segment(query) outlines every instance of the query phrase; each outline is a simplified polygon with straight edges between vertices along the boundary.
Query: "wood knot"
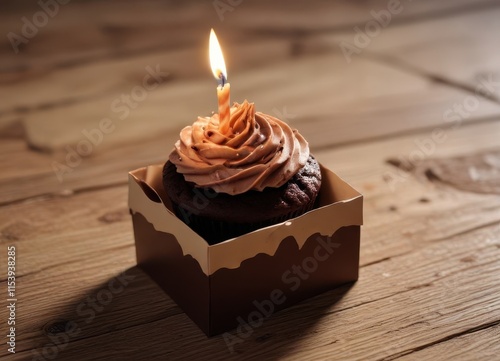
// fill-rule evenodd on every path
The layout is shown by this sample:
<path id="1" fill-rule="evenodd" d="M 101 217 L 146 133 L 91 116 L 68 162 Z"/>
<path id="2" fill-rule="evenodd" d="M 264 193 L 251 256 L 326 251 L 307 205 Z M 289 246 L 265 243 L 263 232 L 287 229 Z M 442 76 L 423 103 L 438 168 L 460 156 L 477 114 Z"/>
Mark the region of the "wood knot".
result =
<path id="1" fill-rule="evenodd" d="M 64 320 L 57 320 L 57 321 L 50 323 L 46 324 L 43 328 L 45 334 L 48 335 L 57 335 L 55 334 L 66 332 L 67 325 L 68 325 L 70 321 Z"/>
<path id="2" fill-rule="evenodd" d="M 398 168 L 411 173 L 418 179 L 458 189 L 464 191 L 487 194 L 500 194 L 500 150 L 498 149 L 464 156 L 422 159 L 416 164 L 412 164 L 409 160 L 392 158 L 386 161 L 388 163 Z"/>

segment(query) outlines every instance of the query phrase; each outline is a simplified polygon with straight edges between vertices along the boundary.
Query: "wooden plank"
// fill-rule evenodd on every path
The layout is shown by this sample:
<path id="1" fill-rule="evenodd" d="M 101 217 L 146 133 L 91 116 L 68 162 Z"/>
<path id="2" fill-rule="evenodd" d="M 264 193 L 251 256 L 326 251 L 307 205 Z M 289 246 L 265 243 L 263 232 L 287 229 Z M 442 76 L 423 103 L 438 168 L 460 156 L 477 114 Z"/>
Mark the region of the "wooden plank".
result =
<path id="1" fill-rule="evenodd" d="M 370 38 L 369 45 L 361 49 L 361 54 L 354 54 L 352 58 L 361 57 L 378 58 L 380 60 L 411 71 L 431 76 L 442 82 L 450 83 L 458 87 L 469 89 L 472 93 L 476 92 L 483 93 L 500 100 L 499 71 L 498 66 L 500 56 L 497 50 L 497 40 L 496 35 L 500 28 L 497 20 L 500 13 L 500 7 L 491 7 L 450 17 L 437 19 L 428 19 L 420 22 L 389 26 L 381 31 L 377 36 Z M 350 30 L 343 33 L 334 34 L 325 41 L 338 48 L 342 41 L 354 44 L 354 31 Z"/>
<path id="2" fill-rule="evenodd" d="M 282 0 L 271 3 L 262 0 L 236 6 L 228 6 L 220 17 L 212 2 L 192 2 L 172 4 L 154 0 L 141 2 L 140 8 L 132 1 L 122 1 L 119 5 L 111 1 L 88 2 L 77 1 L 61 6 L 55 16 L 22 48 L 20 54 L 15 54 L 11 45 L 6 37 L 0 39 L 1 72 L 8 80 L 28 79 L 30 75 L 43 74 L 54 69 L 141 53 L 151 53 L 161 49 L 189 47 L 200 43 L 199 36 L 215 25 L 231 44 L 250 39 L 263 39 L 270 36 L 299 36 L 305 33 L 333 30 L 364 22 L 371 18 L 370 10 L 378 11 L 387 7 L 387 1 L 370 1 L 360 4 L 345 2 L 327 3 L 323 1 L 309 2 L 307 7 Z M 466 0 L 450 2 L 439 2 L 424 0 L 407 5 L 397 21 L 402 21 L 454 12 L 466 11 L 472 8 L 494 4 L 493 0 L 478 0 L 472 4 Z M 38 3 L 10 5 L 2 4 L 3 10 L 0 14 L 0 21 L 6 33 L 11 32 L 22 35 L 22 16 L 32 20 L 34 14 L 40 10 Z M 67 38 L 60 38 L 61 32 L 72 35 Z M 137 16 L 138 9 L 142 16 Z"/>
<path id="3" fill-rule="evenodd" d="M 480 359 L 491 360 L 495 359 L 500 352 L 498 343 L 496 340 L 500 330 L 500 326 L 498 325 L 485 329 L 481 329 L 455 338 L 447 342 L 439 343 L 422 350 L 417 351 L 400 358 L 404 361 L 409 361 L 427 359 L 427 357 L 431 357 L 436 360 L 443 359 L 459 359 L 465 361 L 471 361 Z"/>
<path id="4" fill-rule="evenodd" d="M 175 4 L 169 4 L 153 0 L 141 2 L 140 8 L 132 1 L 124 1 L 118 5 L 112 1 L 90 2 L 72 1 L 68 4 L 60 6 L 56 14 L 48 21 L 46 26 L 40 27 L 36 35 L 16 53 L 6 37 L 1 39 L 2 71 L 10 74 L 6 74 L 7 79 L 26 81 L 28 75 L 44 74 L 58 68 L 68 67 L 111 58 L 118 58 L 139 53 L 154 52 L 161 48 L 173 49 L 192 45 L 198 42 L 201 29 L 206 30 L 207 24 L 199 21 L 199 14 L 203 13 L 213 19 L 216 14 L 211 12 L 211 4 L 204 2 Z M 27 6 L 18 6 L 8 11 L 2 12 L 1 21 L 6 30 L 22 36 L 23 16 L 32 21 L 34 15 L 41 10 L 37 2 Z M 61 38 L 61 32 L 70 36 Z M 139 10 L 142 16 L 137 16 Z"/>
<path id="5" fill-rule="evenodd" d="M 156 287 L 144 273 L 132 267 L 135 263 L 135 253 L 127 204 L 127 186 L 87 193 L 73 197 L 48 200 L 35 207 L 31 204 L 15 205 L 4 209 L 1 217 L 1 244 L 15 244 L 18 256 L 17 271 L 19 307 L 25 310 L 26 314 L 37 314 L 37 318 L 19 317 L 17 324 L 18 330 L 33 330 L 29 333 L 23 332 L 18 333 L 18 352 L 44 343 L 48 333 L 62 321 L 81 315 L 84 326 L 92 317 L 88 310 L 92 308 L 86 296 L 95 297 L 101 289 L 110 290 L 109 280 L 116 278 L 121 279 L 119 275 L 124 271 L 127 284 L 118 292 L 113 292 L 113 302 L 107 307 L 114 316 L 105 333 L 116 329 L 124 321 L 135 324 L 154 321 L 158 318 L 180 313 L 180 309 Z M 129 314 L 131 304 L 144 308 L 144 312 Z M 1 280 L 5 284 L 5 271 L 1 270 Z M 95 331 L 88 329 L 90 337 Z M 46 297 L 49 288 L 51 297 Z M 33 303 L 27 300 L 40 300 Z M 2 320 L 5 313 L 2 309 Z M 43 303 L 43 298 L 49 302 Z"/>

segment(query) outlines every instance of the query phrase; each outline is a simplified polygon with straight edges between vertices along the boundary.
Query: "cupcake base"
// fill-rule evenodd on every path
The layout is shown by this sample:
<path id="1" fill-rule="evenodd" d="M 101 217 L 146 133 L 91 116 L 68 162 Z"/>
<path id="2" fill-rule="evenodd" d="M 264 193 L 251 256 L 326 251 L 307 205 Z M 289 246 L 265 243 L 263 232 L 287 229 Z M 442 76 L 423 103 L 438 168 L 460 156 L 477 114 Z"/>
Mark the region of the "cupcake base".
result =
<path id="1" fill-rule="evenodd" d="M 207 188 L 198 188 L 192 183 L 186 182 L 182 174 L 176 172 L 176 167 L 170 161 L 166 162 L 163 171 L 163 182 L 165 190 L 172 202 L 174 212 L 181 220 L 202 237 L 210 244 L 218 243 L 264 227 L 279 223 L 298 216 L 314 208 L 315 201 L 321 185 L 321 173 L 319 165 L 314 157 L 310 156 L 305 166 L 285 184 L 278 188 L 267 188 L 263 191 L 250 191 L 237 195 L 230 195 L 216 192 Z"/>

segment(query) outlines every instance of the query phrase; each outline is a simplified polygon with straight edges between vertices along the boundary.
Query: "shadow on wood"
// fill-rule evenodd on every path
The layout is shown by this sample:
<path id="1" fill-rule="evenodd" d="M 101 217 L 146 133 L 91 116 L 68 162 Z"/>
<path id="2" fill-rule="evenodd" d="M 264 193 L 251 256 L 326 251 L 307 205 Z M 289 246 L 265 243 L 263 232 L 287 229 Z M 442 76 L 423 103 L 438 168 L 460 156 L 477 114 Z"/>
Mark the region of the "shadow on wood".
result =
<path id="1" fill-rule="evenodd" d="M 66 307 L 61 307 L 65 311 L 55 319 L 44 322 L 43 333 L 46 338 L 37 341 L 38 348 L 30 352 L 39 359 L 81 360 L 122 359 L 125 354 L 129 355 L 129 359 L 139 360 L 170 359 L 184 359 L 196 356 L 197 359 L 239 359 L 246 354 L 258 354 L 261 349 L 274 358 L 290 354 L 303 339 L 310 334 L 318 321 L 329 312 L 324 305 L 332 306 L 343 298 L 354 284 L 348 284 L 305 301 L 278 313 L 265 320 L 261 326 L 256 328 L 247 327 L 240 334 L 234 330 L 228 333 L 208 338 L 198 328 L 166 294 L 138 267 L 133 267 L 95 287 L 88 293 Z M 278 339 L 285 339 L 286 343 L 273 344 L 273 337 L 282 333 Z"/>

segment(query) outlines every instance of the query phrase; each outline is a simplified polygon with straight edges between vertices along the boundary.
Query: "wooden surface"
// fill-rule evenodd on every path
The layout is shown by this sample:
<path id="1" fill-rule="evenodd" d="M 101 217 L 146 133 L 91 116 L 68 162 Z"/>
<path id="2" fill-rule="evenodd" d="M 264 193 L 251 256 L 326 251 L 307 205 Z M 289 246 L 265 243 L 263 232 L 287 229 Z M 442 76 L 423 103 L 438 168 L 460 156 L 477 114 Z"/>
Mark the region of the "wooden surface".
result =
<path id="1" fill-rule="evenodd" d="M 6 250 L 11 244 L 17 248 L 17 354 L 9 356 L 5 343 L 0 350 L 1 359 L 34 360 L 38 351 L 59 360 L 428 360 L 500 360 L 500 53 L 498 46 L 500 7 L 496 1 L 402 1 L 402 10 L 348 63 L 339 44 L 354 42 L 355 26 L 364 29 L 375 13 L 388 8 L 387 1 L 335 2 L 244 1 L 219 18 L 211 2 L 75 1 L 60 6 L 59 12 L 16 54 L 4 35 L 0 48 L 0 193 L 1 295 L 6 295 Z M 182 126 L 189 124 L 199 115 L 208 115 L 216 106 L 215 83 L 208 68 L 207 45 L 210 26 L 216 29 L 226 55 L 233 100 L 250 99 L 259 110 L 282 117 L 306 136 L 316 157 L 365 195 L 365 224 L 362 229 L 360 281 L 321 295 L 272 316 L 230 353 L 221 335 L 208 339 L 167 296 L 135 264 L 132 227 L 127 205 L 127 171 L 165 160 Z M 107 116 L 116 126 L 90 153 L 58 179 L 53 164 L 66 164 L 67 153 L 84 138 L 81 131 L 93 129 Z M 112 103 L 142 83 L 147 67 L 158 66 L 167 76 L 122 120 L 111 108 Z M 41 8 L 35 3 L 21 6 L 15 1 L 0 4 L 1 33 L 21 33 L 23 15 L 30 19 Z M 124 271 L 130 283 L 91 319 L 77 310 Z M 63 330 L 73 320 L 81 331 L 65 340 Z M 0 307 L 1 333 L 7 332 L 7 310 Z M 470 109 L 457 115 L 456 105 Z"/>

